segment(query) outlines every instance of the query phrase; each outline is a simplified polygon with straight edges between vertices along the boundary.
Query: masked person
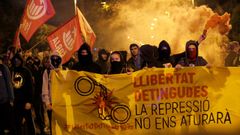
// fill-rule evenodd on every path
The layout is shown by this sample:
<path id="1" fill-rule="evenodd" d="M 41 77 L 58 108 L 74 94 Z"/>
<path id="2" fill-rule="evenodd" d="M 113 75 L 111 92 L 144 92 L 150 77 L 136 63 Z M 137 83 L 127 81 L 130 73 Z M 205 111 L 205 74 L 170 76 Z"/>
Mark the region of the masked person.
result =
<path id="1" fill-rule="evenodd" d="M 79 48 L 78 53 L 78 62 L 75 64 L 74 65 L 72 69 L 74 70 L 81 71 L 86 71 L 95 73 L 99 73 L 101 72 L 101 68 L 93 61 L 93 57 L 91 52 L 90 47 L 87 43 L 85 43 Z"/>
<path id="2" fill-rule="evenodd" d="M 160 42 L 158 49 L 159 56 L 158 59 L 158 63 L 157 67 L 161 67 L 170 68 L 174 66 L 175 66 L 175 62 L 173 57 L 170 56 L 171 52 L 171 49 L 167 41 L 164 40 Z"/>
<path id="3" fill-rule="evenodd" d="M 26 123 L 28 135 L 29 134 L 33 134 L 34 135 L 35 133 L 34 123 L 33 123 L 31 110 L 33 101 L 33 82 L 31 73 L 27 68 L 23 66 L 23 60 L 20 54 L 15 54 L 11 61 L 12 65 L 11 72 L 13 85 L 15 98 L 14 103 L 14 107 L 16 126 L 17 130 L 16 132 L 20 135 L 23 131 L 22 125 Z"/>
<path id="4" fill-rule="evenodd" d="M 139 70 L 143 68 L 143 60 L 140 55 L 140 50 L 138 45 L 136 44 L 131 44 L 129 48 L 131 53 L 131 58 L 129 58 L 129 60 L 127 62 L 128 69 L 131 71 L 135 71 Z"/>
<path id="5" fill-rule="evenodd" d="M 98 52 L 98 59 L 96 60 L 96 64 L 98 64 L 100 66 L 101 70 L 101 74 L 107 74 L 108 70 L 110 66 L 110 64 L 108 60 L 110 55 L 110 54 L 107 50 L 103 49 L 100 49 Z"/>
<path id="6" fill-rule="evenodd" d="M 235 41 L 233 41 L 229 43 L 228 52 L 228 54 L 225 59 L 225 66 L 229 66 L 233 67 L 236 66 L 240 66 L 240 47 L 239 42 Z"/>
<path id="7" fill-rule="evenodd" d="M 14 134 L 14 123 L 13 114 L 13 110 L 14 94 L 12 85 L 11 80 L 11 75 L 9 70 L 7 66 L 2 62 L 3 59 L 0 55 L 0 134 Z"/>
<path id="8" fill-rule="evenodd" d="M 61 57 L 57 54 L 54 54 L 50 56 L 50 64 L 49 68 L 46 68 L 43 74 L 42 92 L 42 99 L 45 106 L 46 111 L 47 109 L 48 119 L 49 123 L 47 123 L 45 128 L 44 131 L 51 134 L 52 132 L 51 120 L 52 116 L 52 104 L 51 87 L 51 78 L 50 74 L 51 70 L 56 70 L 57 72 L 58 68 L 60 68 L 62 61 Z"/>
<path id="9" fill-rule="evenodd" d="M 109 74 L 115 74 L 126 73 L 127 71 L 126 64 L 125 64 L 120 52 L 116 51 L 115 51 L 111 53 L 110 58 L 110 65 L 111 63 Z"/>
<path id="10" fill-rule="evenodd" d="M 148 45 L 150 44 L 146 44 L 140 47 L 141 57 L 142 58 L 144 62 L 143 63 L 143 67 L 150 67 L 148 68 L 156 67 L 158 64 L 158 50 L 156 46 Z"/>
<path id="11" fill-rule="evenodd" d="M 41 134 L 44 132 L 44 126 L 43 111 L 42 94 L 42 83 L 43 69 L 41 65 L 41 62 L 39 58 L 35 56 L 34 57 L 30 56 L 26 59 L 26 66 L 31 72 L 33 76 L 34 92 L 33 104 L 34 110 L 36 116 L 36 120 L 35 123 L 40 130 Z"/>
<path id="12" fill-rule="evenodd" d="M 195 41 L 191 40 L 186 43 L 185 57 L 180 60 L 176 66 L 177 66 L 178 69 L 180 66 L 189 67 L 202 66 L 206 66 L 208 64 L 206 60 L 203 57 L 199 56 L 198 55 L 198 43 Z"/>

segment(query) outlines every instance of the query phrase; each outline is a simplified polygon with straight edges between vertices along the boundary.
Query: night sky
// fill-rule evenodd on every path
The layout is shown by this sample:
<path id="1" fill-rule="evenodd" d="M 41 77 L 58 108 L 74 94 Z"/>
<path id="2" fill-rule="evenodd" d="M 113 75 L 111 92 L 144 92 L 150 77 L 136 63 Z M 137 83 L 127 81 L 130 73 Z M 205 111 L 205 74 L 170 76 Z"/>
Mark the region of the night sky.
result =
<path id="1" fill-rule="evenodd" d="M 22 14 L 25 6 L 26 0 L 0 0 L 0 16 L 1 14 L 0 23 L 0 54 L 4 52 L 9 45 L 11 45 L 14 35 L 16 30 L 19 25 Z M 236 0 L 195 0 L 196 5 L 200 5 L 204 4 L 210 7 L 220 14 L 226 11 L 232 13 L 232 21 L 233 29 L 231 33 L 233 39 L 238 39 L 240 31 L 238 24 L 240 23 L 239 14 L 240 10 L 239 5 L 240 1 Z M 101 35 L 102 30 L 95 27 L 98 22 L 99 18 L 107 17 L 111 17 L 113 12 L 105 12 L 107 13 L 101 11 L 101 1 L 106 1 L 110 3 L 115 3 L 119 0 L 78 0 L 78 6 L 82 11 L 89 23 L 92 27 L 97 35 Z M 73 0 L 51 0 L 56 12 L 56 15 L 46 23 L 57 27 L 62 24 L 69 19 L 74 15 L 74 4 Z M 129 0 L 120 0 L 122 2 Z"/>

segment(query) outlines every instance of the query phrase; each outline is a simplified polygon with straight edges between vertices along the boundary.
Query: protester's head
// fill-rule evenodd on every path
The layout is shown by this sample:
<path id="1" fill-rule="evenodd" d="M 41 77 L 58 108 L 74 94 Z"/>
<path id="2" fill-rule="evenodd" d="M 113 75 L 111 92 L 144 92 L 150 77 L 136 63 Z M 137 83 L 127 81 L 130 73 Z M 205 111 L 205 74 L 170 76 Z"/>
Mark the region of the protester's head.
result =
<path id="1" fill-rule="evenodd" d="M 169 58 L 171 53 L 171 49 L 170 46 L 167 41 L 163 40 L 159 43 L 158 51 L 159 55 L 159 59 Z"/>
<path id="2" fill-rule="evenodd" d="M 26 66 L 33 67 L 34 65 L 34 61 L 32 56 L 28 56 L 30 57 L 27 57 L 26 62 Z"/>
<path id="3" fill-rule="evenodd" d="M 111 73 L 115 74 L 120 73 L 121 73 L 124 65 L 123 59 L 120 52 L 119 51 L 115 51 L 111 53 L 110 57 L 111 69 Z"/>
<path id="4" fill-rule="evenodd" d="M 11 46 L 7 49 L 7 53 L 6 53 L 8 60 L 11 60 L 16 53 L 17 51 L 16 47 L 12 46 Z"/>
<path id="5" fill-rule="evenodd" d="M 230 42 L 228 46 L 228 50 L 231 51 L 238 53 L 240 49 L 240 46 L 238 41 L 233 41 L 231 42 Z"/>
<path id="6" fill-rule="evenodd" d="M 16 53 L 18 54 L 15 54 L 11 60 L 12 66 L 15 67 L 19 67 L 23 66 L 23 59 L 20 54 Z"/>
<path id="7" fill-rule="evenodd" d="M 50 57 L 49 56 L 45 56 L 44 58 L 43 56 L 42 64 L 44 68 L 48 69 L 52 68 L 51 67 Z"/>
<path id="8" fill-rule="evenodd" d="M 196 41 L 190 40 L 186 43 L 186 55 L 189 60 L 196 60 L 196 59 L 198 56 L 198 43 Z"/>
<path id="9" fill-rule="evenodd" d="M 131 44 L 129 48 L 132 56 L 133 56 L 133 57 L 138 55 L 139 53 L 139 46 L 138 45 L 133 43 L 134 44 Z"/>
<path id="10" fill-rule="evenodd" d="M 156 46 L 148 45 L 150 44 L 144 44 L 146 45 L 142 45 L 140 48 L 141 56 L 141 58 L 147 63 L 148 67 L 153 67 L 157 65 L 157 61 L 158 57 L 159 53 L 158 55 L 158 50 Z"/>
<path id="11" fill-rule="evenodd" d="M 84 43 L 80 48 L 78 51 L 78 59 L 80 63 L 85 64 L 93 62 L 93 57 L 91 52 L 90 47 L 87 43 Z"/>
<path id="12" fill-rule="evenodd" d="M 41 60 L 36 56 L 33 57 L 34 65 L 38 67 L 41 65 Z"/>
<path id="13" fill-rule="evenodd" d="M 100 49 L 98 53 L 98 56 L 99 60 L 104 61 L 108 61 L 109 56 L 110 54 L 107 50 L 103 49 Z"/>
<path id="14" fill-rule="evenodd" d="M 55 68 L 59 68 L 61 64 L 62 60 L 60 56 L 56 54 L 52 54 L 54 55 L 51 55 L 50 59 L 51 65 Z"/>

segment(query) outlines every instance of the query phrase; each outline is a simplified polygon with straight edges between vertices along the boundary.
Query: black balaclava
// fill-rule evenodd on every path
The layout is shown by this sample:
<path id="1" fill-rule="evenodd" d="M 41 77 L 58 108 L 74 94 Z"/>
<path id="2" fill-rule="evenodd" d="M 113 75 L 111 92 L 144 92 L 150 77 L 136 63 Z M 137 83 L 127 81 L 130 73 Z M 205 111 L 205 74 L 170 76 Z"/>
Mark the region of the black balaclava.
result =
<path id="1" fill-rule="evenodd" d="M 84 66 L 85 65 L 89 65 L 87 64 L 93 63 L 93 57 L 91 52 L 90 47 L 87 43 L 84 43 L 80 48 L 78 51 L 78 59 L 80 64 Z M 86 50 L 88 54 L 87 55 L 83 55 L 81 54 L 82 50 Z"/>
<path id="2" fill-rule="evenodd" d="M 169 45 L 168 42 L 167 43 L 164 39 L 163 41 L 161 41 L 158 48 L 159 58 L 157 59 L 161 60 L 170 58 L 171 50 Z"/>
<path id="3" fill-rule="evenodd" d="M 123 60 L 120 53 L 121 52 L 115 51 L 111 53 L 111 55 L 114 54 L 119 54 L 120 58 L 120 61 L 113 61 L 111 60 L 110 64 L 111 62 L 111 72 L 112 74 L 116 74 L 121 73 L 124 66 Z"/>
<path id="4" fill-rule="evenodd" d="M 59 68 L 60 65 L 62 61 L 61 57 L 57 55 L 51 55 L 50 59 L 51 63 L 51 65 L 55 68 Z"/>
<path id="5" fill-rule="evenodd" d="M 34 68 L 34 61 L 33 57 L 29 56 L 26 60 L 26 66 L 33 68 Z"/>

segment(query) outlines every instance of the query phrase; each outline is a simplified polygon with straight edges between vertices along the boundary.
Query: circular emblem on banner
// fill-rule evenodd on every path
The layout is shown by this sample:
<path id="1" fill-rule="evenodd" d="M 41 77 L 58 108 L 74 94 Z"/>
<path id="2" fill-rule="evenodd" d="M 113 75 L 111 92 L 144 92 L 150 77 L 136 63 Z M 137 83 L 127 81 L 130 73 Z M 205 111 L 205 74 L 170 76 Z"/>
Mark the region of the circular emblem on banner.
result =
<path id="1" fill-rule="evenodd" d="M 28 18 L 32 20 L 36 20 L 40 18 L 46 14 L 47 8 L 47 4 L 46 0 L 39 0 L 39 4 L 37 4 L 33 1 L 35 0 L 31 0 L 31 1 L 27 8 L 27 14 Z"/>

